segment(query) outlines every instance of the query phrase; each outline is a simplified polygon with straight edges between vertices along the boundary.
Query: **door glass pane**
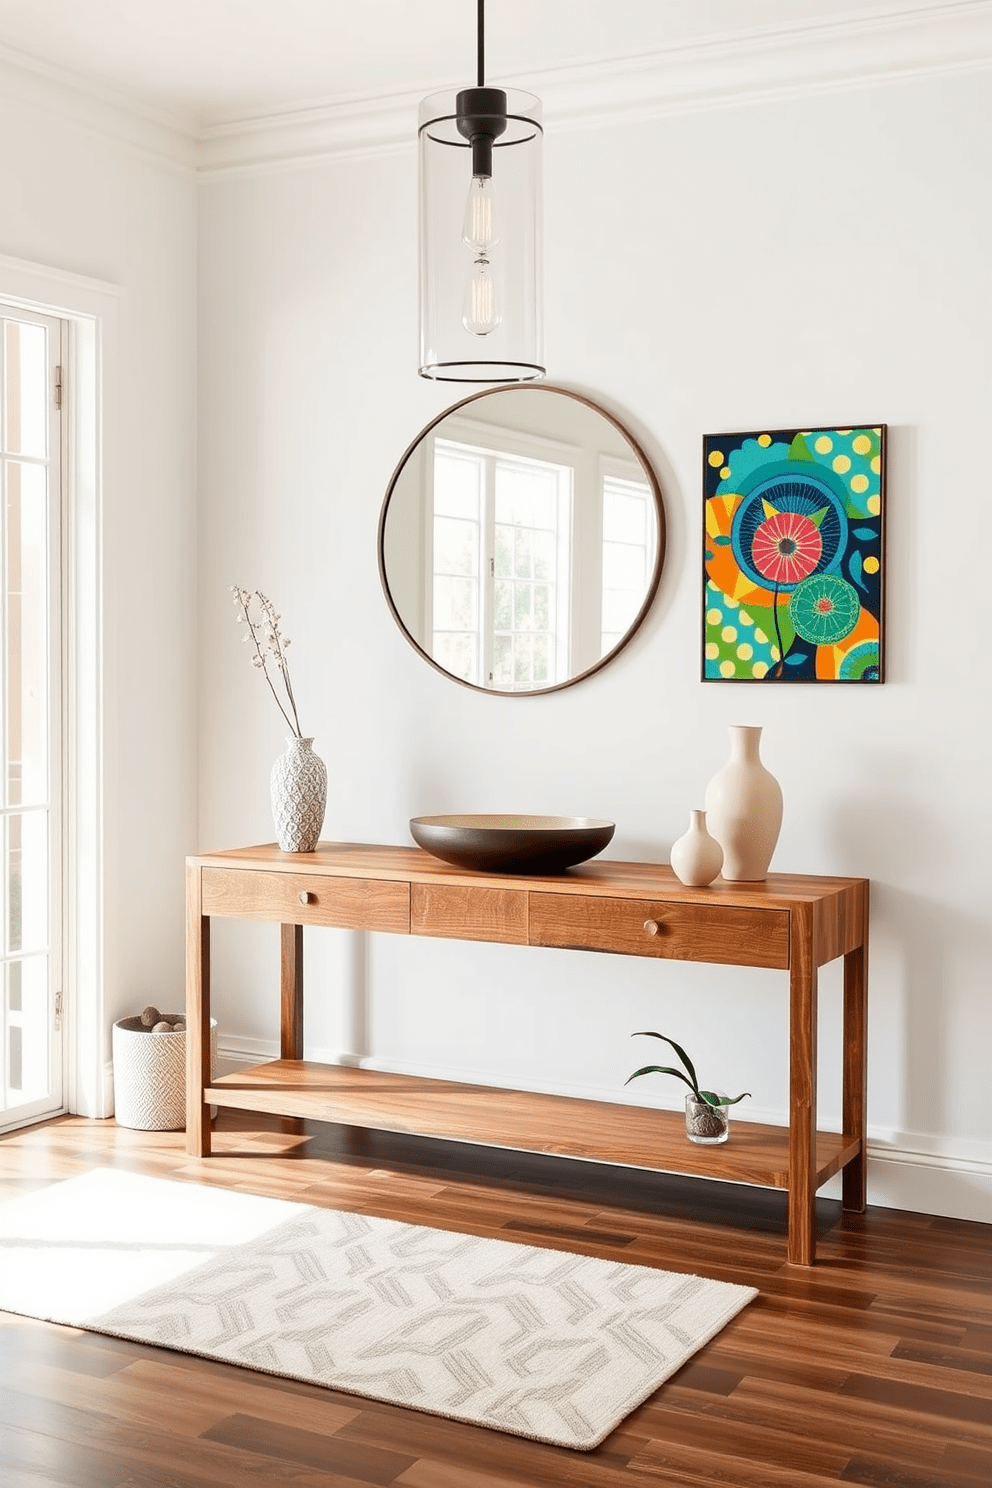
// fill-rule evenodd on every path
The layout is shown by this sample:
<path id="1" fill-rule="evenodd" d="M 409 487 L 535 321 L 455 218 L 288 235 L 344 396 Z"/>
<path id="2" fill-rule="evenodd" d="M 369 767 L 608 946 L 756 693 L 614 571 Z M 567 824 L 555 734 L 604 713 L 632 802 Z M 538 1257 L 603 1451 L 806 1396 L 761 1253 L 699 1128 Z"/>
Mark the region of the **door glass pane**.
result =
<path id="1" fill-rule="evenodd" d="M 48 793 L 47 682 L 48 660 L 48 607 L 47 476 L 45 465 L 8 461 L 6 476 L 6 623 L 4 627 L 6 692 L 6 733 L 7 798 L 10 805 L 46 803 Z"/>
<path id="2" fill-rule="evenodd" d="M 9 949 L 13 952 L 45 950 L 48 945 L 49 866 L 48 861 L 48 813 L 43 810 L 8 816 Z"/>
<path id="3" fill-rule="evenodd" d="M 4 326 L 5 396 L 6 449 L 10 453 L 44 458 L 47 453 L 48 362 L 46 326 L 6 319 Z"/>
<path id="4" fill-rule="evenodd" d="M 5 823 L 6 839 L 7 930 L 7 949 L 13 953 L 22 949 L 22 929 L 23 923 L 22 902 L 23 898 L 21 837 L 22 833 L 22 821 L 20 816 L 8 816 Z"/>
<path id="5" fill-rule="evenodd" d="M 4 1066 L 5 1105 L 16 1105 L 38 1100 L 48 1094 L 50 1061 L 49 1036 L 50 1020 L 48 1014 L 49 990 L 48 957 L 36 956 L 8 963 L 6 970 L 7 1033 Z"/>
<path id="6" fill-rule="evenodd" d="M 477 682 L 476 648 L 474 636 L 435 632 L 434 656 L 440 666 L 456 677 L 469 682 Z"/>
<path id="7" fill-rule="evenodd" d="M 511 634 L 505 633 L 497 633 L 494 640 L 493 655 L 493 674 L 495 686 L 504 689 L 511 688 L 513 679 L 512 660 L 513 643 Z"/>
<path id="8" fill-rule="evenodd" d="M 473 580 L 437 575 L 434 584 L 434 625 L 436 634 L 449 631 L 475 632 L 478 607 L 477 586 Z"/>
<path id="9" fill-rule="evenodd" d="M 438 441 L 435 448 L 434 477 L 434 515 L 457 517 L 478 521 L 481 490 L 480 462 L 474 455 L 464 454 Z"/>
<path id="10" fill-rule="evenodd" d="M 436 516 L 434 525 L 435 547 L 434 569 L 436 574 L 475 576 L 478 572 L 478 550 L 479 528 L 477 523 L 445 517 Z"/>
<path id="11" fill-rule="evenodd" d="M 543 461 L 519 459 L 497 459 L 495 469 L 495 572 L 499 579 L 494 615 L 494 679 L 497 686 L 513 688 L 555 682 L 555 658 L 568 653 L 568 615 L 560 612 L 561 590 L 559 564 L 568 529 L 563 517 L 568 479 L 562 468 Z"/>

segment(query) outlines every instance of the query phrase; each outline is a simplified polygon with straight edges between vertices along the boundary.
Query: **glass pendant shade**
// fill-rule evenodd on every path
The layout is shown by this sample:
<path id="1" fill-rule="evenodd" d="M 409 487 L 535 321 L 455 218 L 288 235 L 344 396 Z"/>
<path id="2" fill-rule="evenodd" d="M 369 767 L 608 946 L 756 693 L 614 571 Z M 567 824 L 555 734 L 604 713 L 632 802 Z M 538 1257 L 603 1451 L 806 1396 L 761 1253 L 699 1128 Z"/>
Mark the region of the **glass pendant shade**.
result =
<path id="1" fill-rule="evenodd" d="M 419 118 L 420 182 L 420 376 L 444 381 L 490 383 L 533 381 L 544 376 L 542 330 L 541 157 L 543 135 L 539 100 L 519 90 L 483 90 L 437 93 L 422 101 Z M 492 137 L 479 144 L 466 124 L 464 99 L 506 97 L 506 112 Z"/>

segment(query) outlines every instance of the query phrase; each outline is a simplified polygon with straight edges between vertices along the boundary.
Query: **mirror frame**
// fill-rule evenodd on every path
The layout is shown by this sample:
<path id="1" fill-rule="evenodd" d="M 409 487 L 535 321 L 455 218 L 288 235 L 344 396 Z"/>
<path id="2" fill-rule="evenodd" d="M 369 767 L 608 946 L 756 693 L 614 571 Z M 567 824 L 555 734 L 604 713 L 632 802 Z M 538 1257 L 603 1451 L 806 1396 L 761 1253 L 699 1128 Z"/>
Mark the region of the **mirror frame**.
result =
<path id="1" fill-rule="evenodd" d="M 653 467 L 640 443 L 622 421 L 589 396 L 555 384 L 533 382 L 514 386 L 514 392 L 525 387 L 529 394 L 551 393 L 573 399 L 604 419 L 622 436 L 636 456 L 651 488 L 655 503 L 658 539 L 653 570 L 640 608 L 621 640 L 594 664 L 565 681 L 546 687 L 515 691 L 485 687 L 456 676 L 438 663 L 411 634 L 394 603 L 387 578 L 385 562 L 385 531 L 391 498 L 410 458 L 421 443 L 444 419 L 480 400 L 508 390 L 501 386 L 474 393 L 447 407 L 421 429 L 405 450 L 390 479 L 383 502 L 378 525 L 377 550 L 380 583 L 392 616 L 405 639 L 429 665 L 447 679 L 474 692 L 493 697 L 533 697 L 561 691 L 593 675 L 617 657 L 639 630 L 655 598 L 660 582 L 666 551 L 666 517 L 661 487 Z"/>

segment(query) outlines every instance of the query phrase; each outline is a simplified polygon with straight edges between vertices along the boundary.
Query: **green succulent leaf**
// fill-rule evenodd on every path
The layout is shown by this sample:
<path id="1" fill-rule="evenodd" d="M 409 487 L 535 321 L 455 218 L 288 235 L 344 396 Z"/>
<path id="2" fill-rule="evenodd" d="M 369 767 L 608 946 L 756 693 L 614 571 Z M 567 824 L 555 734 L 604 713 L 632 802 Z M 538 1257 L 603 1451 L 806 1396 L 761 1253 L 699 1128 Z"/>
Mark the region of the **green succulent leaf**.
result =
<path id="1" fill-rule="evenodd" d="M 675 1068 L 670 1067 L 646 1066 L 634 1072 L 625 1083 L 629 1083 L 633 1079 L 646 1074 L 657 1073 L 672 1075 L 681 1080 L 695 1093 L 696 1089 L 683 1072 Z"/>
<path id="2" fill-rule="evenodd" d="M 693 1064 L 686 1052 L 681 1046 L 668 1037 L 652 1031 L 642 1031 L 631 1036 L 650 1036 L 668 1043 L 676 1053 L 691 1078 L 687 1081 L 695 1092 L 698 1092 L 698 1081 Z M 679 1073 L 676 1071 L 666 1071 L 670 1073 Z"/>
<path id="3" fill-rule="evenodd" d="M 735 1097 L 731 1097 L 711 1091 L 699 1089 L 696 1071 L 686 1051 L 672 1039 L 653 1031 L 641 1031 L 630 1036 L 642 1036 L 653 1037 L 669 1044 L 681 1060 L 687 1074 L 674 1067 L 646 1066 L 634 1072 L 625 1083 L 645 1074 L 657 1073 L 675 1076 L 688 1086 L 697 1100 L 711 1107 L 727 1106 L 735 1104 L 752 1094 L 746 1091 Z"/>

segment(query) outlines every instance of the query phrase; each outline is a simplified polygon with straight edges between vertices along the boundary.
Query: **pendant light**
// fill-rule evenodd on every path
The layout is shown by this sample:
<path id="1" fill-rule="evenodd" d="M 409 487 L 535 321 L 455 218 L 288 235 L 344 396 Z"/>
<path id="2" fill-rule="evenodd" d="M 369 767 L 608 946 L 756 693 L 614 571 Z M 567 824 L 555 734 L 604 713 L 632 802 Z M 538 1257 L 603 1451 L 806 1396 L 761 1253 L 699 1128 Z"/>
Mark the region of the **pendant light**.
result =
<path id="1" fill-rule="evenodd" d="M 485 84 L 484 0 L 477 0 L 477 84 L 473 87 L 433 94 L 421 102 L 419 117 L 420 185 L 420 376 L 444 381 L 498 383 L 532 381 L 544 376 L 541 318 L 541 106 L 536 97 L 518 90 L 493 88 Z"/>

